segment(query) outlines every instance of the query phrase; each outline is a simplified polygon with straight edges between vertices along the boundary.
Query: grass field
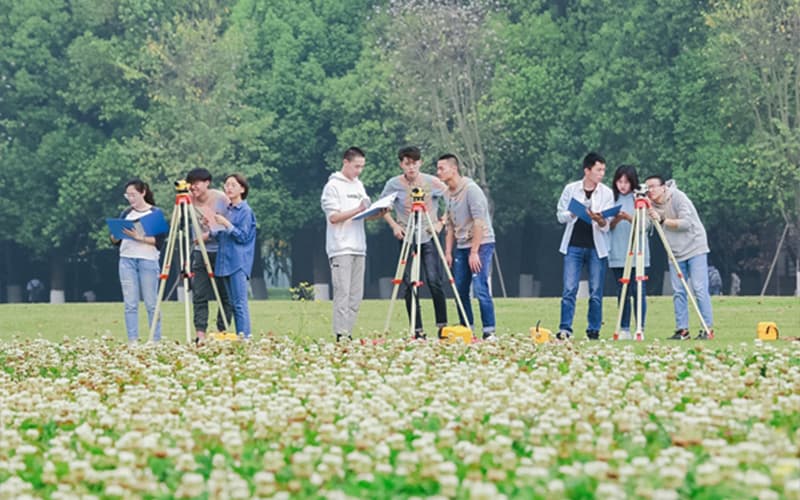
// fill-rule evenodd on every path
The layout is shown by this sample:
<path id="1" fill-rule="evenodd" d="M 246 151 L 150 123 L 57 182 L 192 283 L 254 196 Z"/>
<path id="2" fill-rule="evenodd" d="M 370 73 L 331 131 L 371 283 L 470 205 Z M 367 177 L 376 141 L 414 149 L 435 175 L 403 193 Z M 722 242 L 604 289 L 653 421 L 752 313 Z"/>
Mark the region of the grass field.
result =
<path id="1" fill-rule="evenodd" d="M 797 298 L 715 298 L 716 341 L 671 342 L 662 339 L 673 330 L 670 298 L 652 298 L 645 342 L 532 342 L 527 330 L 537 320 L 554 329 L 559 313 L 558 299 L 498 299 L 499 340 L 468 345 L 407 341 L 402 330 L 405 313 L 400 303 L 393 324 L 396 329 L 385 342 L 331 343 L 330 303 L 271 301 L 251 303 L 255 334 L 252 342 L 210 342 L 200 346 L 183 343 L 183 305 L 167 303 L 164 331 L 169 342 L 127 345 L 120 304 L 0 305 L 0 498 L 104 498 L 447 499 L 741 499 L 800 499 L 800 341 L 755 342 L 756 322 L 776 321 L 784 337 L 800 335 L 800 303 Z M 360 315 L 358 337 L 376 337 L 382 329 L 388 302 L 367 300 Z M 574 329 L 583 330 L 586 304 L 583 300 Z M 614 322 L 613 301 L 606 301 L 606 325 Z M 601 335 L 608 340 L 614 327 L 606 326 Z"/>
<path id="2" fill-rule="evenodd" d="M 39 338 L 58 340 L 63 338 L 109 336 L 123 341 L 126 337 L 121 303 L 72 303 L 59 305 L 41 304 L 0 304 L 0 337 Z M 757 322 L 762 321 L 776 321 L 783 337 L 800 336 L 800 297 L 713 297 L 717 346 L 753 341 Z M 252 327 L 255 337 L 270 334 L 294 338 L 331 339 L 331 302 L 250 301 Z M 540 319 L 543 327 L 557 331 L 560 310 L 558 298 L 536 298 L 532 299 L 496 299 L 498 336 L 526 334 Z M 645 331 L 646 343 L 669 336 L 675 330 L 671 297 L 656 296 L 648 299 L 647 325 Z M 354 334 L 359 338 L 379 336 L 383 330 L 389 304 L 387 300 L 368 300 L 363 303 Z M 166 339 L 182 340 L 185 336 L 183 304 L 168 301 L 164 305 L 163 334 Z M 408 334 L 404 303 L 398 300 L 395 304 L 390 336 L 397 338 Z M 601 332 L 601 338 L 610 339 L 613 333 L 617 312 L 614 299 L 606 298 L 604 305 L 604 326 Z M 581 339 L 586 326 L 586 300 L 580 300 L 577 306 L 574 325 L 577 339 Z M 422 300 L 423 318 L 427 327 L 433 330 L 433 314 L 430 300 Z M 690 319 L 693 336 L 700 330 L 700 324 L 696 314 L 691 310 Z M 144 307 L 140 305 L 140 323 L 146 331 Z M 455 307 L 450 303 L 449 318 L 455 323 Z M 475 303 L 472 309 L 477 315 L 478 309 Z"/>

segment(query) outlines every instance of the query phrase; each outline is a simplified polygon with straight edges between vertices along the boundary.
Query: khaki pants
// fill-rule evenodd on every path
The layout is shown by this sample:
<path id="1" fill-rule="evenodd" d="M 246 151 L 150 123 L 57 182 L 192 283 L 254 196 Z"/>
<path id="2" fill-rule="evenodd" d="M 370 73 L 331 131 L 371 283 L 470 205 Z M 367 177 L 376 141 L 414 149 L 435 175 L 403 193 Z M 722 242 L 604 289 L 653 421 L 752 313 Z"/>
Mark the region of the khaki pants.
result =
<path id="1" fill-rule="evenodd" d="M 341 255 L 330 258 L 331 273 L 333 289 L 333 334 L 351 335 L 357 316 L 363 296 L 365 263 L 365 255 Z"/>

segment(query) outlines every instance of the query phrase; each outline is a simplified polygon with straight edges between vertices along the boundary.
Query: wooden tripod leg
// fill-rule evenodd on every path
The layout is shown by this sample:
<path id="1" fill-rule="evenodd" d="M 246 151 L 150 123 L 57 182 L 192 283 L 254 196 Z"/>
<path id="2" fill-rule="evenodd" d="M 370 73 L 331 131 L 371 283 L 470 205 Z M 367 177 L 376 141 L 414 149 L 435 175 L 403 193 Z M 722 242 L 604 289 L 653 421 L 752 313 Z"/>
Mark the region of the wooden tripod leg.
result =
<path id="1" fill-rule="evenodd" d="M 402 245 L 395 274 L 393 280 L 393 288 L 387 316 L 384 327 L 384 333 L 389 333 L 389 328 L 392 316 L 393 308 L 397 295 L 400 283 L 402 282 L 413 236 L 414 218 L 410 216 L 405 229 L 405 234 Z"/>

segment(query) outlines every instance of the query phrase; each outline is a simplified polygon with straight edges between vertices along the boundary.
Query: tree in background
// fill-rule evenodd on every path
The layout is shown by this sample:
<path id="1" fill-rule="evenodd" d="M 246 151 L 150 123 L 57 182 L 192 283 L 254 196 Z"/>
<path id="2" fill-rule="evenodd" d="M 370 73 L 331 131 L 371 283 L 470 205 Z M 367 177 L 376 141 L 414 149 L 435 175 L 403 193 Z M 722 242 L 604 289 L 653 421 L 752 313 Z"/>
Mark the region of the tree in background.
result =
<path id="1" fill-rule="evenodd" d="M 800 165 L 800 0 L 772 0 L 768 1 L 748 0 L 733 2 L 723 0 L 715 4 L 713 10 L 705 17 L 713 33 L 709 46 L 709 56 L 718 62 L 720 71 L 731 81 L 731 90 L 747 105 L 754 127 L 748 143 L 749 147 L 748 163 L 752 170 L 748 187 L 770 202 L 770 208 L 777 211 L 790 231 L 789 248 L 796 261 L 800 258 Z"/>
<path id="2" fill-rule="evenodd" d="M 496 33 L 491 24 L 493 4 L 479 0 L 467 1 L 396 0 L 379 10 L 385 17 L 383 57 L 392 67 L 391 87 L 398 102 L 397 108 L 409 126 L 411 142 L 460 155 L 464 169 L 464 174 L 474 178 L 485 191 L 489 192 L 489 187 L 486 158 L 487 132 L 482 109 L 488 99 L 494 68 L 495 51 L 498 45 Z"/>

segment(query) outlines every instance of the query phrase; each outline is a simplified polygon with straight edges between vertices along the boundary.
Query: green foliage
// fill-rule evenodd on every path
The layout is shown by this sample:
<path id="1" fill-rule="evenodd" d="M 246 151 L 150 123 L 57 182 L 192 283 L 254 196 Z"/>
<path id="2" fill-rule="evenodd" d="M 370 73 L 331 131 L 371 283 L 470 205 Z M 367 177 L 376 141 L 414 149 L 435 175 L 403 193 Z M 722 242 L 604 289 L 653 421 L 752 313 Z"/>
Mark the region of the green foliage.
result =
<path id="1" fill-rule="evenodd" d="M 253 188 L 249 200 L 258 218 L 260 237 L 288 240 L 300 229 L 322 225 L 318 201 L 321 188 L 346 147 L 356 144 L 368 153 L 363 180 L 370 192 L 378 191 L 389 176 L 397 173 L 396 149 L 409 142 L 423 148 L 425 171 L 433 173 L 432 160 L 446 149 L 456 151 L 495 199 L 495 224 L 500 231 L 534 220 L 554 224 L 553 209 L 564 182 L 580 177 L 579 158 L 594 148 L 607 155 L 610 173 L 620 163 L 634 163 L 640 171 L 673 177 L 696 205 L 709 230 L 712 249 L 725 268 L 760 268 L 768 251 L 760 245 L 787 221 L 797 226 L 800 215 L 800 146 L 797 61 L 800 45 L 795 27 L 800 11 L 797 0 L 717 2 L 635 0 L 624 4 L 601 0 L 490 4 L 486 2 L 255 0 L 174 1 L 0 0 L 0 217 L 16 222 L 0 228 L 0 240 L 15 242 L 36 256 L 82 253 L 107 245 L 103 219 L 126 206 L 118 194 L 127 179 L 138 176 L 152 184 L 161 207 L 173 198 L 172 182 L 197 165 L 209 168 L 216 179 L 235 171 L 247 175 Z"/>

